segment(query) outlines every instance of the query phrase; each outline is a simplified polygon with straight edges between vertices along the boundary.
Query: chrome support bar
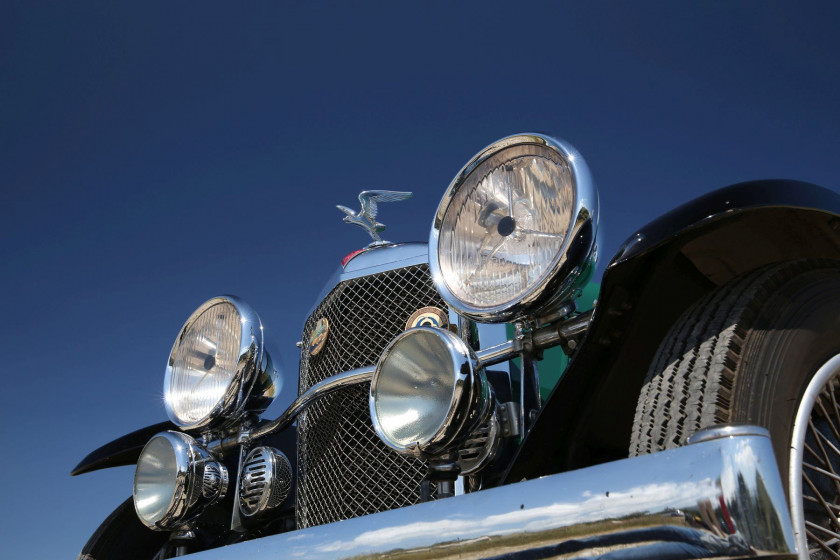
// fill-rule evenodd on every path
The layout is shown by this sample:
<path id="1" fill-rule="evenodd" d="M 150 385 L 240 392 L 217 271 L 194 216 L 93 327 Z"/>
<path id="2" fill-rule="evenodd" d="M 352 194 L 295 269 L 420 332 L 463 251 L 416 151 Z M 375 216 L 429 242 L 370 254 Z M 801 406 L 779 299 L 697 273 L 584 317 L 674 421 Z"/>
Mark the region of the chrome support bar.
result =
<path id="1" fill-rule="evenodd" d="M 507 361 L 517 356 L 514 341 L 508 341 L 501 344 L 476 352 L 479 367 L 485 367 Z"/>
<path id="2" fill-rule="evenodd" d="M 243 443 L 264 437 L 288 427 L 298 415 L 315 401 L 323 396 L 348 386 L 370 381 L 377 365 L 372 365 L 337 374 L 314 385 L 292 403 L 280 417 L 275 420 L 249 430 L 243 430 L 238 433 L 219 439 L 208 442 L 207 449 L 217 455 L 224 455 Z M 562 341 L 566 331 L 577 334 L 585 330 L 588 323 L 588 316 L 581 316 L 564 323 L 543 327 L 533 332 L 529 343 L 540 349 L 557 345 Z M 516 357 L 523 351 L 522 340 L 513 340 L 476 352 L 479 367 L 485 367 L 503 362 Z M 463 326 L 470 328 L 471 322 L 465 321 Z"/>
<path id="3" fill-rule="evenodd" d="M 386 557 L 390 559 L 503 557 L 508 558 L 575 558 L 608 557 L 612 559 L 666 558 L 795 558 L 794 536 L 769 438 L 761 435 L 741 435 L 737 432 L 664 452 L 598 465 L 593 467 L 297 531 L 271 536 L 196 554 L 196 559 L 250 558 L 255 560 L 284 557 L 313 559 Z"/>
<path id="4" fill-rule="evenodd" d="M 225 454 L 240 444 L 264 437 L 281 430 L 291 425 L 297 416 L 314 402 L 324 396 L 346 387 L 365 382 L 370 381 L 376 366 L 369 366 L 341 373 L 328 378 L 314 385 L 291 404 L 280 417 L 273 421 L 222 439 L 209 442 L 207 446 L 208 450 L 215 454 Z"/>

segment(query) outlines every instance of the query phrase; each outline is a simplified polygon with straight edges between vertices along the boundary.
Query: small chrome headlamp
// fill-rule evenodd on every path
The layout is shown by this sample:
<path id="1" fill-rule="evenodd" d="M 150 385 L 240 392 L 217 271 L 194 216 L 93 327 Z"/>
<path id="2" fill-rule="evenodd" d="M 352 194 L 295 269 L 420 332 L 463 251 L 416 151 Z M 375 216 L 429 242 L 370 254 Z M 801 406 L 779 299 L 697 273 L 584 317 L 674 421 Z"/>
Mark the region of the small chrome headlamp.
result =
<path id="1" fill-rule="evenodd" d="M 259 317 L 247 304 L 232 296 L 220 296 L 205 302 L 192 314 L 180 331 L 168 359 L 164 384 L 165 405 L 169 418 L 181 428 L 190 429 L 230 425 L 240 420 L 246 412 L 263 412 L 280 391 L 282 384 L 281 374 L 265 347 L 264 329 Z"/>
<path id="2" fill-rule="evenodd" d="M 449 331 L 428 327 L 416 327 L 401 333 L 384 350 L 371 381 L 369 403 L 371 418 L 377 434 L 388 446 L 402 453 L 430 457 L 453 449 L 489 417 L 493 410 L 493 400 L 490 387 L 472 352 L 461 339 Z"/>
<path id="3" fill-rule="evenodd" d="M 484 322 L 504 322 L 548 312 L 573 292 L 582 273 L 594 263 L 598 205 L 598 197 L 586 163 L 573 147 L 563 141 L 531 132 L 507 137 L 487 147 L 471 159 L 451 182 L 437 210 L 430 234 L 429 261 L 435 286 L 448 304 L 460 314 Z"/>
<path id="4" fill-rule="evenodd" d="M 226 494 L 229 480 L 227 469 L 191 437 L 181 432 L 167 431 L 154 436 L 145 446 L 138 460 L 134 478 L 134 502 L 138 517 L 145 526 L 157 530 L 173 530 L 181 527 L 200 514 L 205 507 L 223 498 Z"/>

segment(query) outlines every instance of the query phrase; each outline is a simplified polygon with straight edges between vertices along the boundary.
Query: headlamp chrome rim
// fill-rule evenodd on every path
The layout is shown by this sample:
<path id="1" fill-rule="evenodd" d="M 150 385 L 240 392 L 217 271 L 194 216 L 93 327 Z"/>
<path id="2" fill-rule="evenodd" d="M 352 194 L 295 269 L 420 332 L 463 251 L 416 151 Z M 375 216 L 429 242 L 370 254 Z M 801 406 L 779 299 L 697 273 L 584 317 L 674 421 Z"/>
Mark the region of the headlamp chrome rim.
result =
<path id="1" fill-rule="evenodd" d="M 573 146 L 564 140 L 538 133 L 520 133 L 503 138 L 489 145 L 469 160 L 450 183 L 436 211 L 429 237 L 429 266 L 435 286 L 448 305 L 459 314 L 481 322 L 507 322 L 530 317 L 540 317 L 571 296 L 585 272 L 593 266 L 597 255 L 596 246 L 599 201 L 594 182 L 586 162 Z M 489 307 L 480 307 L 464 301 L 454 294 L 445 281 L 439 258 L 439 248 L 441 229 L 450 204 L 472 173 L 483 163 L 502 151 L 520 145 L 537 145 L 551 150 L 564 160 L 571 170 L 574 192 L 574 204 L 568 228 L 569 232 L 551 264 L 538 280 L 523 293 L 512 301 Z"/>
<path id="2" fill-rule="evenodd" d="M 371 380 L 369 396 L 369 408 L 373 426 L 380 439 L 387 445 L 400 453 L 428 458 L 437 456 L 448 451 L 455 451 L 459 442 L 467 438 L 475 427 L 485 421 L 493 411 L 493 398 L 491 389 L 474 354 L 460 338 L 447 330 L 431 327 L 414 327 L 403 332 L 396 336 L 383 351 Z M 421 336 L 425 333 L 434 335 L 444 342 L 452 363 L 453 386 L 448 408 L 432 435 L 423 440 L 404 444 L 394 441 L 384 427 L 376 407 L 377 387 L 383 370 L 383 366 L 391 355 L 403 341 L 412 336 Z"/>
<path id="3" fill-rule="evenodd" d="M 264 327 L 257 313 L 246 303 L 236 296 L 223 295 L 209 299 L 198 307 L 189 317 L 180 330 L 167 360 L 164 382 L 164 405 L 169 419 L 180 428 L 187 431 L 209 428 L 230 427 L 240 423 L 248 412 L 262 413 L 278 394 L 282 386 L 282 376 L 280 368 L 266 348 L 264 332 Z M 239 315 L 240 331 L 240 341 L 235 372 L 222 398 L 218 401 L 207 415 L 194 422 L 187 422 L 178 417 L 170 402 L 169 393 L 174 371 L 174 361 L 176 353 L 188 330 L 205 311 L 221 303 L 227 303 L 233 305 Z"/>

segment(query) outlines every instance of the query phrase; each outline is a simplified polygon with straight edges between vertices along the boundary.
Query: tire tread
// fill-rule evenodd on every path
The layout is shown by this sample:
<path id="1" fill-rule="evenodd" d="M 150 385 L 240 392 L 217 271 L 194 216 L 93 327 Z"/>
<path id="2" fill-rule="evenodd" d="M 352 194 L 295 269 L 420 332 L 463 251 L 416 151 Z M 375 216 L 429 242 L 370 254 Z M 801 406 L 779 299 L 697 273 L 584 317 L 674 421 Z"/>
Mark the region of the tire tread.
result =
<path id="1" fill-rule="evenodd" d="M 740 277 L 712 292 L 689 308 L 669 330 L 645 378 L 638 400 L 630 442 L 630 456 L 652 453 L 684 444 L 688 437 L 702 427 L 729 422 L 731 417 L 732 395 L 746 335 L 759 312 L 762 304 L 779 287 L 798 274 L 821 266 L 822 260 L 802 260 L 767 266 Z"/>

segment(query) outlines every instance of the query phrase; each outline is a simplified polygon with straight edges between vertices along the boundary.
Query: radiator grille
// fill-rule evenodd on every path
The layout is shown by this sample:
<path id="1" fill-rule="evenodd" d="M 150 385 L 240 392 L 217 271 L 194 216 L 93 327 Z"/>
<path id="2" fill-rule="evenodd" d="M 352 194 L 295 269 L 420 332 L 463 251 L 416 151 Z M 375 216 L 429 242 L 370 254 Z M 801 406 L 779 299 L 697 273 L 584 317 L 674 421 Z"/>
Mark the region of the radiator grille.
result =
<path id="1" fill-rule="evenodd" d="M 371 424 L 367 397 L 369 383 L 343 390 L 318 401 L 298 419 L 298 457 L 299 479 L 297 511 L 298 528 L 308 527 L 415 504 L 419 499 L 419 485 L 427 470 L 422 462 L 396 453 L 381 442 Z M 342 282 L 332 290 L 308 319 L 303 332 L 304 349 L 301 361 L 299 389 L 301 394 L 314 384 L 340 372 L 376 363 L 384 347 L 405 328 L 405 323 L 414 311 L 424 306 L 436 306 L 445 310 L 446 306 L 434 288 L 427 265 L 418 265 Z M 307 343 L 316 322 L 323 317 L 328 318 L 330 329 L 326 344 L 317 356 L 309 356 Z"/>

